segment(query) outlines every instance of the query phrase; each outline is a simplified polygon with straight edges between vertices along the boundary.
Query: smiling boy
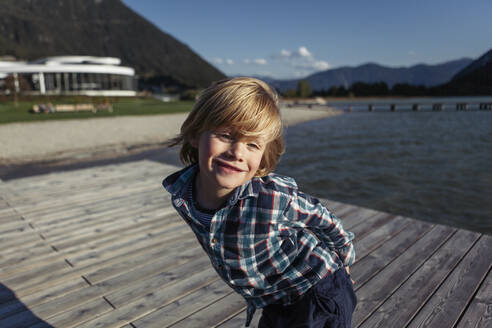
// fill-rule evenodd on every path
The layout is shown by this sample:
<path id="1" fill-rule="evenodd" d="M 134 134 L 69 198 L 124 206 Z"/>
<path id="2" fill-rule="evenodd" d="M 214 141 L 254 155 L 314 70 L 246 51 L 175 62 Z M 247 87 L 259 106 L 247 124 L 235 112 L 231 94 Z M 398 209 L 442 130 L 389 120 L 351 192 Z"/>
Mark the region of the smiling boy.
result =
<path id="1" fill-rule="evenodd" d="M 354 262 L 353 234 L 344 230 L 340 221 L 316 199 L 299 191 L 294 179 L 272 173 L 283 151 L 282 126 L 276 93 L 264 82 L 250 78 L 233 78 L 213 84 L 203 92 L 182 127 L 180 135 L 173 140 L 172 145 L 181 144 L 180 159 L 188 166 L 163 180 L 164 187 L 171 193 L 173 205 L 193 231 L 218 274 L 228 285 L 245 298 L 248 305 L 247 327 L 256 308 L 264 308 L 258 327 L 350 327 L 356 299 L 347 269 Z"/>

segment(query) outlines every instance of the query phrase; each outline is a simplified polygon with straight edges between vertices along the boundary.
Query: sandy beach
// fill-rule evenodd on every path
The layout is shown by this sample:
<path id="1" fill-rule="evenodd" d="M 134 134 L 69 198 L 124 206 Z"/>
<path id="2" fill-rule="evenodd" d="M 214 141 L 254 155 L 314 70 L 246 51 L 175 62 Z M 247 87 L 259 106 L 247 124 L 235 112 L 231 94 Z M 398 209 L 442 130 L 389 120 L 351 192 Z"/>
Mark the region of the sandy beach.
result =
<path id="1" fill-rule="evenodd" d="M 134 152 L 158 146 L 176 135 L 187 114 L 175 114 L 144 116 L 129 116 L 80 120 L 68 120 L 37 122 L 13 123 L 0 126 L 0 165 L 22 164 L 42 161 L 63 160 L 69 159 L 76 160 L 81 160 L 125 155 Z M 341 114 L 342 112 L 324 107 L 315 108 L 292 107 L 281 109 L 284 124 L 288 127 L 303 122 Z"/>

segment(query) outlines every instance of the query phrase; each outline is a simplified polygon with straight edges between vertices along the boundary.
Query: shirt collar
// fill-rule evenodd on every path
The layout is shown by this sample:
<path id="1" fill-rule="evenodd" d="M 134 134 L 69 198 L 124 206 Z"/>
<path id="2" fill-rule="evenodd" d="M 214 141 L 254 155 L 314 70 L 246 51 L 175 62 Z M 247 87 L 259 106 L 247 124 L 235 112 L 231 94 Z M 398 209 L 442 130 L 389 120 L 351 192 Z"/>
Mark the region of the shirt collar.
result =
<path id="1" fill-rule="evenodd" d="M 184 198 L 187 191 L 187 187 L 198 170 L 198 164 L 193 164 L 178 171 L 165 178 L 162 183 L 164 188 L 172 195 L 176 197 Z"/>

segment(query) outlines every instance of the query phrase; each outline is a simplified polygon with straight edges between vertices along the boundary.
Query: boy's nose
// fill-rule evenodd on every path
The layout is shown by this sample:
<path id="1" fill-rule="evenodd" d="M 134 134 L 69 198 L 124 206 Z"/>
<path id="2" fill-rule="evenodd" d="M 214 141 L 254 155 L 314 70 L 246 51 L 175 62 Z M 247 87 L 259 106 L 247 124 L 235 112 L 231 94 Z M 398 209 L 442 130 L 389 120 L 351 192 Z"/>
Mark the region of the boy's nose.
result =
<path id="1" fill-rule="evenodd" d="M 236 159 L 241 160 L 244 153 L 244 147 L 243 143 L 239 142 L 234 142 L 231 146 L 229 150 L 231 155 Z"/>

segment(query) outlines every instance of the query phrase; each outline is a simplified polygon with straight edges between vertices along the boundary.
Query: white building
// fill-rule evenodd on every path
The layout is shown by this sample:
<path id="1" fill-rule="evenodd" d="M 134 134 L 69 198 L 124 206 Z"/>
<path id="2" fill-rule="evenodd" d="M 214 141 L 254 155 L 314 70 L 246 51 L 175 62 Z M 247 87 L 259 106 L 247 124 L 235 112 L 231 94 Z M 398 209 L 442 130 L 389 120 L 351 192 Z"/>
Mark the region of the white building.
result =
<path id="1" fill-rule="evenodd" d="M 5 88 L 7 79 L 14 80 L 14 91 L 31 94 L 42 95 L 77 95 L 100 96 L 136 96 L 136 88 L 135 72 L 133 68 L 120 66 L 121 59 L 112 57 L 73 56 L 50 57 L 31 62 L 9 61 L 0 61 L 0 86 L 3 79 L 4 92 L 13 92 Z"/>

